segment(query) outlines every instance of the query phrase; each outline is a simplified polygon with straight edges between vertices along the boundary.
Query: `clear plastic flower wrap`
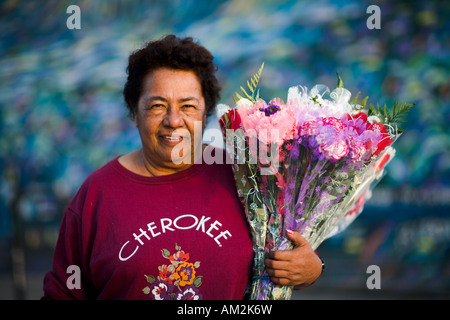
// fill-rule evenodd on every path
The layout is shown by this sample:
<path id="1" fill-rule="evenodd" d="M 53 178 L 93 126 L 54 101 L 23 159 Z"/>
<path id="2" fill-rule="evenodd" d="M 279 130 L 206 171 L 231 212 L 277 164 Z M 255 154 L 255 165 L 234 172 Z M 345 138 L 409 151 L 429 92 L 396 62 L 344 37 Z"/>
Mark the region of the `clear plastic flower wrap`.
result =
<path id="1" fill-rule="evenodd" d="M 229 162 L 232 162 L 237 189 L 245 210 L 253 238 L 254 259 L 251 298 L 260 300 L 291 299 L 292 286 L 282 286 L 272 283 L 265 271 L 264 261 L 269 251 L 292 249 L 292 244 L 286 236 L 286 229 L 299 231 L 314 250 L 327 238 L 345 229 L 362 211 L 364 202 L 383 175 L 385 167 L 395 154 L 395 150 L 391 146 L 403 131 L 395 124 L 401 122 L 413 104 L 394 104 L 392 109 L 371 106 L 365 107 L 366 98 L 359 106 L 356 98 L 350 103 L 351 93 L 344 88 L 340 78 L 336 89 L 332 91 L 322 85 L 316 85 L 308 92 L 306 87 L 298 86 L 289 89 L 286 103 L 280 98 L 271 99 L 268 103 L 259 97 L 259 93 L 256 89 L 263 67 L 247 83 L 250 93 L 240 87 L 244 97 L 236 94 L 236 108 L 220 105 L 219 121 L 224 135 Z"/>

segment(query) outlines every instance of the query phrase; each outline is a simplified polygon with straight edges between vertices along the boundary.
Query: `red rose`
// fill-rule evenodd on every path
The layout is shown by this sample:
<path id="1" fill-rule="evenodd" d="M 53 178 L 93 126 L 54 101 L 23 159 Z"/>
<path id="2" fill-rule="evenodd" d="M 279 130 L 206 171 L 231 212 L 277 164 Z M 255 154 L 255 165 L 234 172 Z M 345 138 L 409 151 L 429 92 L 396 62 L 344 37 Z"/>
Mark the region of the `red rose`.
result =
<path id="1" fill-rule="evenodd" d="M 360 112 L 354 115 L 347 114 L 348 125 L 354 128 L 354 129 L 358 134 L 362 134 L 366 129 L 368 116 L 364 112 Z"/>
<path id="2" fill-rule="evenodd" d="M 227 112 L 219 119 L 219 123 L 223 132 L 226 129 L 231 129 L 235 130 L 241 128 L 241 124 L 242 124 L 240 116 L 237 109 L 232 109 Z"/>
<path id="3" fill-rule="evenodd" d="M 386 164 L 390 158 L 390 154 L 388 153 L 386 153 L 376 164 L 376 170 L 379 171 L 383 170 Z"/>
<path id="4" fill-rule="evenodd" d="M 355 121 L 359 119 L 363 120 L 364 123 L 367 122 L 367 118 L 368 118 L 367 114 L 363 112 L 360 112 L 354 115 L 347 114 L 347 119 L 349 120 L 353 120 Z"/>
<path id="5" fill-rule="evenodd" d="M 377 145 L 377 149 L 374 153 L 374 155 L 375 155 L 379 154 L 382 150 L 394 142 L 388 133 L 384 125 L 380 123 L 376 122 L 372 124 L 368 123 L 367 130 L 378 131 L 382 133 L 382 137 L 378 144 Z"/>

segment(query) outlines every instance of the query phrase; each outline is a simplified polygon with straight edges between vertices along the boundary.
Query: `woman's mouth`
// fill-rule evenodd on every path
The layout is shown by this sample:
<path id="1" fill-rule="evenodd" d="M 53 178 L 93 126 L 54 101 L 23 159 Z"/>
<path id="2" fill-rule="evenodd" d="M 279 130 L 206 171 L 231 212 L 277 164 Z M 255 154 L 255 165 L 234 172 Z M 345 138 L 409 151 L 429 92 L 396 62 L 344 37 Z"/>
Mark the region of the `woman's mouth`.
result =
<path id="1" fill-rule="evenodd" d="M 162 135 L 164 136 L 160 136 L 164 143 L 171 144 L 169 145 L 174 145 L 179 143 L 183 141 L 183 137 L 181 136 L 174 136 Z"/>

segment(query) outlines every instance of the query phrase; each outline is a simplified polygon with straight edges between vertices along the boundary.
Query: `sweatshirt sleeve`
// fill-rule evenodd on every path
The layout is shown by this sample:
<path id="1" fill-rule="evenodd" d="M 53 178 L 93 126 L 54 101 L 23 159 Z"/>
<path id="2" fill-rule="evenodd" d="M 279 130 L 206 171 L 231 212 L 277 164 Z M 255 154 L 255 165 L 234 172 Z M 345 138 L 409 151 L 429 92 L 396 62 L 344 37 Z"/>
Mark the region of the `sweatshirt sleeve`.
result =
<path id="1" fill-rule="evenodd" d="M 53 270 L 47 273 L 44 278 L 44 283 L 43 287 L 44 293 L 42 300 L 85 300 L 92 297 L 92 287 L 87 279 L 86 265 L 83 260 L 82 251 L 81 234 L 82 230 L 80 216 L 68 208 L 64 215 L 60 229 L 57 243 L 55 248 L 53 260 Z"/>

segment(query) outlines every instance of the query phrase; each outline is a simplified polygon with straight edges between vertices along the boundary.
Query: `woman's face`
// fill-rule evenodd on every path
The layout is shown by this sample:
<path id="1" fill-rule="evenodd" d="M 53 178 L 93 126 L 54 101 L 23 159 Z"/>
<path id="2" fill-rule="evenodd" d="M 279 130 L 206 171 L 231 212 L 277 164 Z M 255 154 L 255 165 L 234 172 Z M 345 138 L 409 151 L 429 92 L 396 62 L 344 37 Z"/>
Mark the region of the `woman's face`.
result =
<path id="1" fill-rule="evenodd" d="M 196 75 L 190 71 L 177 70 L 162 68 L 149 73 L 144 80 L 142 93 L 138 105 L 135 121 L 141 137 L 145 159 L 151 168 L 164 171 L 169 173 L 184 170 L 194 162 L 194 152 L 195 148 L 201 147 L 201 138 L 206 119 L 206 108 L 201 85 Z M 200 141 L 200 146 L 194 145 Z M 182 158 L 184 163 L 179 163 Z"/>

